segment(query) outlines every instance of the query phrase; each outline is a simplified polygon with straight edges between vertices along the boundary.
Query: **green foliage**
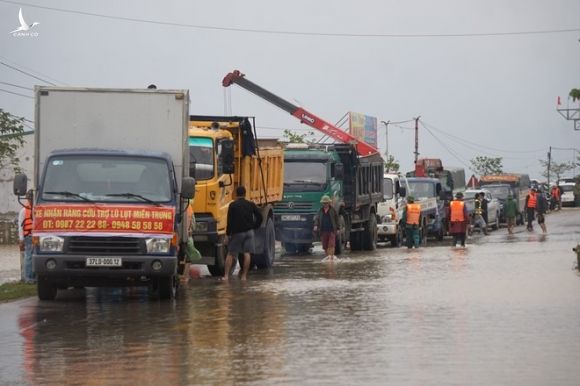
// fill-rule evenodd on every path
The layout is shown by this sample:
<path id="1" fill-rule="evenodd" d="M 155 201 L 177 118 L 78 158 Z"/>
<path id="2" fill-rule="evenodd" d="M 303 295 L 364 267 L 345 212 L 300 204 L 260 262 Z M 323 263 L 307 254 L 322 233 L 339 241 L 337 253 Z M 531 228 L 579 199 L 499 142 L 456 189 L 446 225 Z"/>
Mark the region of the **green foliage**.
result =
<path id="1" fill-rule="evenodd" d="M 19 160 L 17 156 L 17 150 L 24 145 L 23 135 L 24 131 L 23 122 L 23 118 L 15 117 L 1 109 L 0 110 L 0 170 L 10 165 L 16 173 L 20 171 Z"/>
<path id="2" fill-rule="evenodd" d="M 499 174 L 503 173 L 502 157 L 496 157 L 478 156 L 471 160 L 472 168 L 475 173 L 481 176 Z"/>
<path id="3" fill-rule="evenodd" d="M 386 174 L 387 173 L 396 173 L 400 170 L 400 166 L 399 162 L 395 159 L 393 155 L 389 155 L 386 161 L 385 162 L 385 166 L 384 166 Z"/>
<path id="4" fill-rule="evenodd" d="M 576 100 L 580 100 L 580 89 L 572 89 L 569 94 L 569 95 L 572 99 L 574 103 Z"/>
<path id="5" fill-rule="evenodd" d="M 559 180 L 562 175 L 567 172 L 574 169 L 574 164 L 571 162 L 558 163 L 552 161 L 550 164 L 550 179 L 554 181 Z M 540 163 L 543 169 L 542 173 L 541 173 L 543 177 L 548 178 L 548 160 L 539 160 Z"/>
<path id="6" fill-rule="evenodd" d="M 32 284 L 27 284 L 20 282 L 11 282 L 0 285 L 0 302 L 4 302 L 21 298 L 33 296 L 36 294 L 36 285 Z"/>
<path id="7" fill-rule="evenodd" d="M 315 134 L 314 133 L 313 131 L 309 131 L 305 133 L 301 134 L 299 134 L 293 131 L 288 129 L 284 129 L 283 133 L 283 137 L 286 138 L 289 143 L 306 143 L 308 142 L 307 137 L 311 137 Z"/>

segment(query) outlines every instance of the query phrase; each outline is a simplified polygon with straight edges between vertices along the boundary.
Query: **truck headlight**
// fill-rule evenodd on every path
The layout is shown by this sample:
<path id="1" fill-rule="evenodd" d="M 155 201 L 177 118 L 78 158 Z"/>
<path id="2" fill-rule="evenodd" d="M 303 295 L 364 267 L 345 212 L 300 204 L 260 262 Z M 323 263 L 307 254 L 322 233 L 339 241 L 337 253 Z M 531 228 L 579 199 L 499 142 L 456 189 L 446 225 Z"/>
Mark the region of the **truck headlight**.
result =
<path id="1" fill-rule="evenodd" d="M 146 245 L 147 253 L 154 254 L 165 254 L 169 253 L 171 244 L 171 239 L 167 238 L 151 238 L 146 240 Z"/>
<path id="2" fill-rule="evenodd" d="M 56 236 L 39 236 L 39 252 L 62 252 L 64 244 L 64 238 Z"/>
<path id="3" fill-rule="evenodd" d="M 206 222 L 196 222 L 194 225 L 194 231 L 197 232 L 207 232 L 208 230 L 208 223 Z"/>

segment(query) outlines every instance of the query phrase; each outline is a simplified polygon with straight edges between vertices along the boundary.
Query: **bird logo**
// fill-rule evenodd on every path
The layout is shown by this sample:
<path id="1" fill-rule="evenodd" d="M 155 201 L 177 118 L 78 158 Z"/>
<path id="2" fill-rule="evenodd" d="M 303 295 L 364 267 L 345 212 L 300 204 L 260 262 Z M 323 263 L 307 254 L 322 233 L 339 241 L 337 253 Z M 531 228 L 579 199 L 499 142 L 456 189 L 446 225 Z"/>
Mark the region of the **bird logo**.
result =
<path id="1" fill-rule="evenodd" d="M 22 12 L 22 8 L 20 8 L 19 11 L 19 17 L 20 27 L 9 33 L 12 34 L 19 32 L 26 32 L 28 31 L 40 23 L 34 22 L 30 25 L 24 20 Z"/>

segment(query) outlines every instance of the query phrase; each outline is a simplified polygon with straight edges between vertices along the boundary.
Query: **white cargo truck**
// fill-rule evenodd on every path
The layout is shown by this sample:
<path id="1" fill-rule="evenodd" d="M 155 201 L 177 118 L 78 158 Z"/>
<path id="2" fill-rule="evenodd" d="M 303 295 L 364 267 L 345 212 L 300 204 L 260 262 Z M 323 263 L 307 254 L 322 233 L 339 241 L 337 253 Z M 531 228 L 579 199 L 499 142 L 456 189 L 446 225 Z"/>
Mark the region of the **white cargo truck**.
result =
<path id="1" fill-rule="evenodd" d="M 383 181 L 384 189 L 384 201 L 379 203 L 377 209 L 378 222 L 377 227 L 379 241 L 389 241 L 393 247 L 399 247 L 403 243 L 404 237 L 405 227 L 400 223 L 406 204 L 405 196 L 408 188 L 405 176 L 401 176 L 397 174 L 389 174 L 385 173 Z"/>
<path id="2" fill-rule="evenodd" d="M 33 264 L 37 279 L 38 297 L 42 300 L 54 300 L 58 290 L 71 287 L 148 286 L 161 298 L 173 298 L 176 292 L 179 261 L 187 241 L 186 209 L 195 192 L 195 182 L 189 175 L 188 126 L 189 94 L 186 90 L 64 88 L 36 86 L 35 91 L 35 128 L 33 224 Z M 24 195 L 27 190 L 27 177 L 17 174 L 14 184 L 14 194 Z"/>

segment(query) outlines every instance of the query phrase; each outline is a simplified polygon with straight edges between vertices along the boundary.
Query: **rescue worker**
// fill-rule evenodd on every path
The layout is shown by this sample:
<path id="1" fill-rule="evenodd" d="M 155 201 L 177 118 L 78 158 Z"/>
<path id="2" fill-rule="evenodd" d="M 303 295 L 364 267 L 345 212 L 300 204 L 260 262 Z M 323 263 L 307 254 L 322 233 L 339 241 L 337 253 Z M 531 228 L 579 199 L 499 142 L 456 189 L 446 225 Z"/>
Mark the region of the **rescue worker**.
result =
<path id="1" fill-rule="evenodd" d="M 558 210 L 561 209 L 561 203 L 560 199 L 561 197 L 560 190 L 558 186 L 554 185 L 551 189 L 550 194 L 551 198 L 550 209 L 554 210 L 557 206 Z"/>
<path id="2" fill-rule="evenodd" d="M 32 231 L 33 227 L 32 206 L 33 194 L 31 189 L 26 194 L 25 202 L 19 214 L 18 224 L 19 242 L 20 250 L 24 251 L 23 266 L 21 269 L 21 280 L 26 283 L 34 283 L 35 281 L 32 259 Z"/>
<path id="3" fill-rule="evenodd" d="M 421 240 L 420 228 L 421 220 L 421 205 L 414 203 L 414 196 L 408 196 L 407 201 L 407 205 L 404 210 L 402 220 L 405 224 L 406 236 L 406 244 L 409 249 L 414 248 L 418 248 L 420 244 Z"/>
<path id="4" fill-rule="evenodd" d="M 466 233 L 469 225 L 469 219 L 467 209 L 463 200 L 463 193 L 458 192 L 455 199 L 450 202 L 449 207 L 449 214 L 448 218 L 450 219 L 449 233 L 453 236 L 453 246 L 456 247 L 459 241 L 461 243 L 461 247 L 465 248 Z"/>
<path id="5" fill-rule="evenodd" d="M 543 233 L 547 233 L 547 230 L 545 222 L 545 215 L 548 209 L 548 203 L 546 198 L 541 189 L 538 189 L 536 196 L 536 208 L 535 206 L 537 216 L 537 220 L 543 232 Z"/>
<path id="6" fill-rule="evenodd" d="M 504 211 L 507 222 L 507 228 L 509 234 L 513 234 L 513 229 L 515 225 L 516 221 L 517 213 L 518 212 L 517 205 L 513 197 L 512 193 L 509 193 L 504 206 Z"/>
<path id="7" fill-rule="evenodd" d="M 526 197 L 525 206 L 526 210 L 527 224 L 527 230 L 532 232 L 533 228 L 533 223 L 537 201 L 536 190 L 534 187 L 533 189 L 531 189 Z"/>
<path id="8" fill-rule="evenodd" d="M 474 227 L 479 227 L 485 235 L 488 235 L 487 227 L 487 223 L 485 221 L 483 217 L 483 208 L 481 196 L 484 194 L 476 193 L 474 200 L 474 208 L 473 221 Z"/>

